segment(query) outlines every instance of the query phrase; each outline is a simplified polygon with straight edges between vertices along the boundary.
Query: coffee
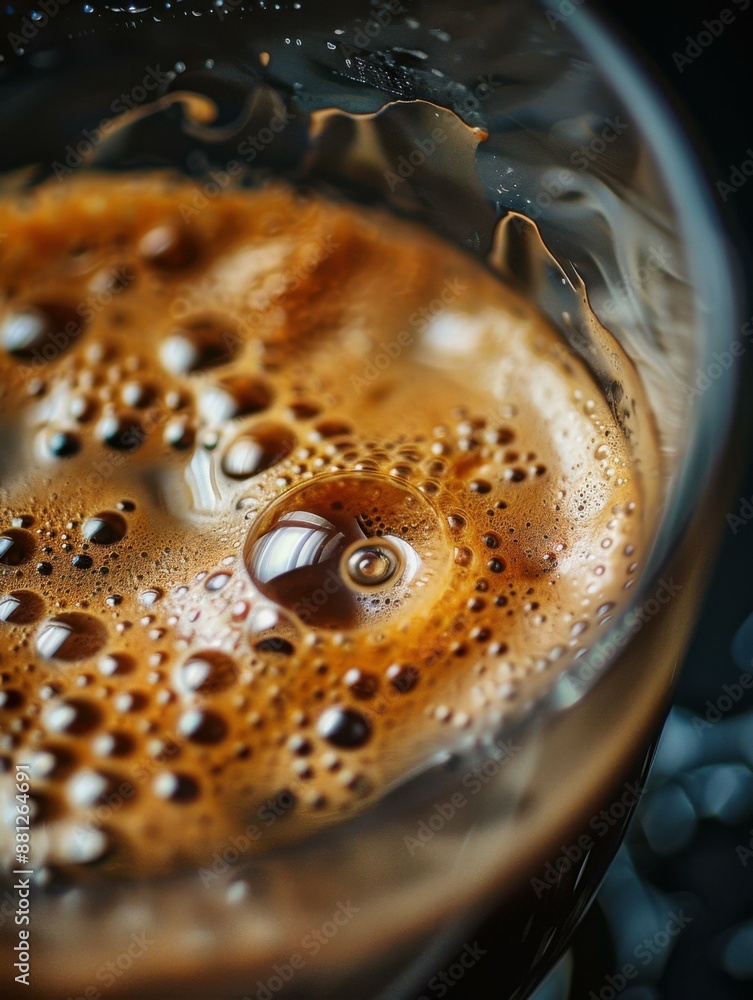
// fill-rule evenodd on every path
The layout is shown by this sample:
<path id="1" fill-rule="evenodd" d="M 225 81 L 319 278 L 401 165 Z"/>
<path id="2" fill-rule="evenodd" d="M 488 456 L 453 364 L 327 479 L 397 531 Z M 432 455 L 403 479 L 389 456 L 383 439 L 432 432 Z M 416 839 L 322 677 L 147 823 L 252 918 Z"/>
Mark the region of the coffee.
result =
<path id="1" fill-rule="evenodd" d="M 619 607 L 639 568 L 647 532 L 639 477 L 616 414 L 579 358 L 532 307 L 467 256 L 411 223 L 280 186 L 223 192 L 197 212 L 190 184 L 158 176 L 94 177 L 40 186 L 23 199 L 0 204 L 2 243 L 0 530 L 0 627 L 4 764 L 29 763 L 33 781 L 33 860 L 41 872 L 149 874 L 200 861 L 241 829 L 261 848 L 360 811 L 441 747 L 467 744 L 539 691 L 586 649 Z M 11 827 L 0 841 L 10 861 Z"/>

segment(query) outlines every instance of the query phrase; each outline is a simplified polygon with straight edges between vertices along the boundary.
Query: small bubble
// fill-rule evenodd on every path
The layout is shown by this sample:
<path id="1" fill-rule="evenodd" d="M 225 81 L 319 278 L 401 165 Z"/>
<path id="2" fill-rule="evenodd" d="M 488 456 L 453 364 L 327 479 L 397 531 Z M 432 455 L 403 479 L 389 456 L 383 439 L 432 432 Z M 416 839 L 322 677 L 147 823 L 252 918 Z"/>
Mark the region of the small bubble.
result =
<path id="1" fill-rule="evenodd" d="M 353 749 L 364 745 L 368 740 L 370 733 L 370 726 L 362 714 L 354 709 L 335 706 L 328 709 L 321 715 L 317 724 L 317 730 L 320 736 L 333 745 L 345 749 Z"/>
<path id="2" fill-rule="evenodd" d="M 282 461 L 288 455 L 295 445 L 295 440 L 291 432 L 284 425 L 260 424 L 236 438 L 229 446 L 222 460 L 222 469 L 225 474 L 234 479 L 245 479 L 257 475 Z"/>
<path id="3" fill-rule="evenodd" d="M 344 683 L 357 698 L 367 699 L 373 697 L 378 688 L 378 679 L 372 674 L 363 671 L 357 668 L 351 668 L 345 675 L 343 679 Z"/>
<path id="4" fill-rule="evenodd" d="M 220 742 L 226 737 L 227 727 L 223 718 L 215 713 L 200 709 L 192 709 L 181 716 L 178 723 L 179 734 L 197 743 L 204 744 L 212 744 Z"/>
<path id="5" fill-rule="evenodd" d="M 176 669 L 175 682 L 182 691 L 193 694 L 212 695 L 227 689 L 235 683 L 237 678 L 237 668 L 233 659 L 215 650 L 206 650 L 191 657 Z"/>
<path id="6" fill-rule="evenodd" d="M 95 544 L 107 546 L 120 542 L 125 536 L 127 532 L 127 526 L 124 518 L 115 512 L 102 512 L 86 520 L 83 525 L 83 533 L 87 540 Z"/>
<path id="7" fill-rule="evenodd" d="M 0 621 L 7 622 L 15 625 L 28 624 L 38 620 L 44 612 L 44 602 L 38 595 L 31 591 L 14 591 L 0 598 Z"/>
<path id="8" fill-rule="evenodd" d="M 199 256 L 198 245 L 185 226 L 171 225 L 162 225 L 154 228 L 143 235 L 138 244 L 138 252 L 147 263 L 157 269 L 167 271 L 177 271 L 188 267 L 195 263 Z"/>
<path id="9" fill-rule="evenodd" d="M 154 778 L 153 787 L 154 793 L 158 797 L 168 801 L 183 803 L 195 800 L 199 794 L 199 787 L 197 782 L 190 776 L 173 772 L 163 772 Z"/>
<path id="10" fill-rule="evenodd" d="M 79 437 L 71 431 L 60 431 L 52 434 L 49 439 L 48 446 L 51 453 L 54 457 L 61 458 L 66 458 L 71 457 L 78 453 L 81 447 L 81 443 Z"/>
<path id="11" fill-rule="evenodd" d="M 225 324 L 211 319 L 197 319 L 169 335 L 160 344 L 160 358 L 166 369 L 176 374 L 190 374 L 229 362 L 235 349 L 230 346 L 238 342 L 238 337 L 233 331 L 234 323 Z"/>
<path id="12" fill-rule="evenodd" d="M 406 693 L 410 691 L 417 685 L 419 678 L 419 671 L 414 666 L 399 664 L 393 664 L 386 670 L 386 675 L 392 686 L 396 690 L 402 693 Z"/>
<path id="13" fill-rule="evenodd" d="M 97 435 L 102 442 L 117 451 L 133 452 L 142 444 L 147 436 L 137 417 L 126 414 L 109 414 L 102 419 L 97 427 Z"/>
<path id="14" fill-rule="evenodd" d="M 74 735 L 81 735 L 89 732 L 99 725 L 101 717 L 100 712 L 91 702 L 78 699 L 67 699 L 60 702 L 52 703 L 44 714 L 44 720 L 49 730 L 54 733 Z"/>
<path id="15" fill-rule="evenodd" d="M 0 564 L 8 566 L 17 566 L 27 562 L 31 559 L 35 549 L 35 543 L 33 535 L 26 530 L 12 528 L 0 535 Z"/>
<path id="16" fill-rule="evenodd" d="M 55 616 L 41 626 L 36 642 L 37 650 L 41 657 L 72 662 L 88 658 L 95 655 L 103 646 L 107 638 L 106 630 L 99 620 L 79 611 Z"/>

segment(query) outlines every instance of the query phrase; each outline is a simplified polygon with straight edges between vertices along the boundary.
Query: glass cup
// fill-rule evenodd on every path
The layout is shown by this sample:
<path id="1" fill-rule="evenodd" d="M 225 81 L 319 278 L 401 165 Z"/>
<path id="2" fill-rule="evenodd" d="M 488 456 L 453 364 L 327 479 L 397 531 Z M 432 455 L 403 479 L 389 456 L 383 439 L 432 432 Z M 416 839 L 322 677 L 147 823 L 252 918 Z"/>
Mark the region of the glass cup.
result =
<path id="1" fill-rule="evenodd" d="M 718 358 L 736 338 L 736 299 L 731 258 L 695 159 L 666 100 L 598 17 L 577 3 L 475 0 L 461 8 L 444 0 L 243 5 L 235 2 L 71 8 L 59 2 L 6 15 L 8 52 L 0 67 L 0 164 L 6 193 L 85 170 L 171 169 L 192 179 L 206 204 L 228 186 L 278 176 L 412 216 L 475 256 L 535 301 L 562 333 L 563 348 L 587 362 L 641 463 L 649 519 L 656 523 L 649 564 L 630 587 L 629 606 L 575 646 L 573 664 L 554 678 L 548 672 L 514 716 L 492 719 L 481 746 L 455 741 L 360 816 L 301 842 L 254 855 L 240 834 L 198 872 L 151 881 L 89 881 L 80 887 L 34 889 L 30 996 L 204 998 L 399 998 L 420 990 L 484 913 L 495 907 L 506 930 L 497 955 L 487 957 L 500 998 L 524 998 L 554 965 L 617 849 L 650 764 L 712 546 L 705 536 L 710 484 L 719 466 L 734 398 L 734 370 L 722 370 Z M 7 904 L 0 915 L 3 961 L 10 954 L 15 932 Z"/>

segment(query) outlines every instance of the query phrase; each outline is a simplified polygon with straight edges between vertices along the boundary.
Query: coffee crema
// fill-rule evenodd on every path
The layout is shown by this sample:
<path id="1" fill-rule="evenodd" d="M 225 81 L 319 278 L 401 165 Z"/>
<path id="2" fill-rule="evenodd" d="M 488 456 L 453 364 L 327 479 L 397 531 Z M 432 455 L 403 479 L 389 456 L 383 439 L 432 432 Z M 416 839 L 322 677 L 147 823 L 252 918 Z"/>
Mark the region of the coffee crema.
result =
<path id="1" fill-rule="evenodd" d="M 15 763 L 31 766 L 32 858 L 36 872 L 152 874 L 209 857 L 239 830 L 259 849 L 359 811 L 441 747 L 472 739 L 536 693 L 586 649 L 620 604 L 637 573 L 647 533 L 639 479 L 617 420 L 585 366 L 534 309 L 472 259 L 421 228 L 389 216 L 276 185 L 221 193 L 198 212 L 193 206 L 194 185 L 165 176 L 93 174 L 0 202 L 0 434 L 0 645 L 3 793 L 12 804 Z M 10 868 L 13 828 L 0 832 L 0 850 Z"/>

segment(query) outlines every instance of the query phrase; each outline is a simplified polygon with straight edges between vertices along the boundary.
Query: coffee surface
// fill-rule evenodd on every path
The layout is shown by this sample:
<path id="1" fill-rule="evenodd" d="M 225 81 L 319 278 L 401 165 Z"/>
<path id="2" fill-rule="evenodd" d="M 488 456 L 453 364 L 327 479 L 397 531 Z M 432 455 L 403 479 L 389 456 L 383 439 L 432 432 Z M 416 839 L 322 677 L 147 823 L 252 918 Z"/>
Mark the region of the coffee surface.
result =
<path id="1" fill-rule="evenodd" d="M 638 571 L 646 531 L 638 479 L 618 423 L 585 367 L 538 314 L 477 262 L 410 223 L 279 186 L 221 193 L 196 208 L 194 185 L 156 176 L 91 176 L 43 186 L 0 204 L 0 707 L 3 794 L 12 802 L 15 763 L 30 765 L 32 776 L 32 857 L 38 869 L 151 874 L 208 857 L 241 830 L 258 849 L 360 810 L 439 748 L 469 740 L 527 699 L 585 650 L 620 604 Z M 0 831 L 0 848 L 10 864 L 11 825 Z"/>

